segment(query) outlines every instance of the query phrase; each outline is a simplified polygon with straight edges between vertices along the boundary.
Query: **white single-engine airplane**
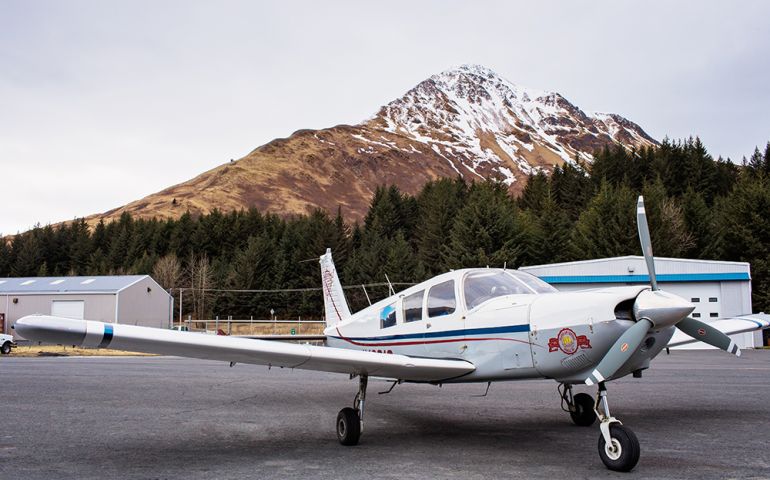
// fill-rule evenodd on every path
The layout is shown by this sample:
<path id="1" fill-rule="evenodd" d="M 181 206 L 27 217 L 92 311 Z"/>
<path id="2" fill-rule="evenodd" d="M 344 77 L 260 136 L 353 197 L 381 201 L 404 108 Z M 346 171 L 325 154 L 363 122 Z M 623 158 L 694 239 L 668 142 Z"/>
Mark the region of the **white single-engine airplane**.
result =
<path id="1" fill-rule="evenodd" d="M 695 309 L 691 302 L 659 290 L 642 196 L 636 208 L 639 234 L 652 285 L 607 288 L 577 292 L 560 292 L 532 275 L 514 270 L 498 269 L 465 269 L 445 273 L 389 297 L 351 315 L 329 251 L 320 258 L 327 327 L 325 331 L 328 347 L 292 344 L 35 315 L 22 318 L 14 325 L 19 334 L 30 340 L 236 362 L 342 373 L 359 378 L 359 388 L 352 406 L 339 411 L 336 427 L 338 439 L 344 445 L 357 445 L 362 431 L 368 377 L 384 377 L 396 383 L 411 382 L 432 384 L 499 381 L 543 378 L 558 381 L 562 405 L 577 425 L 588 426 L 600 419 L 599 455 L 609 470 L 630 471 L 639 460 L 640 446 L 635 434 L 610 414 L 605 383 L 629 374 L 639 376 L 668 343 L 677 328 L 693 338 L 680 344 L 699 340 L 739 356 L 740 351 L 727 335 L 769 327 L 768 316 L 745 316 L 706 324 L 688 316 Z M 596 400 L 586 393 L 572 394 L 572 384 L 598 385 Z"/>

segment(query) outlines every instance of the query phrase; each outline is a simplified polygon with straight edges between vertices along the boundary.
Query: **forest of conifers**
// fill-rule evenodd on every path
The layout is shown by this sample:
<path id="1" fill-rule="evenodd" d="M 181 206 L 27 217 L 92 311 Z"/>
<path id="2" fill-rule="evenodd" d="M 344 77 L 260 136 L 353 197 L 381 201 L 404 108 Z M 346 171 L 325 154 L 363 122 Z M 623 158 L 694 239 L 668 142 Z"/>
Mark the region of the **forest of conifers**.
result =
<path id="1" fill-rule="evenodd" d="M 394 284 L 418 282 L 450 269 L 483 266 L 510 267 L 595 258 L 641 254 L 635 222 L 635 204 L 638 194 L 644 194 L 655 256 L 741 261 L 751 262 L 754 311 L 770 311 L 770 142 L 764 152 L 757 150 L 740 165 L 712 158 L 699 140 L 665 141 L 658 147 L 631 151 L 619 147 L 596 152 L 593 163 L 558 166 L 550 176 L 540 173 L 531 175 L 521 195 L 512 198 L 505 186 L 494 181 L 467 183 L 460 179 L 443 179 L 428 183 L 413 197 L 390 185 L 377 189 L 363 223 L 347 224 L 342 209 L 335 217 L 319 210 L 304 216 L 285 217 L 248 210 L 194 216 L 187 214 L 172 220 L 142 220 L 124 214 L 119 220 L 90 229 L 82 218 L 59 226 L 38 227 L 0 243 L 0 277 L 72 275 L 149 274 L 175 294 L 183 287 L 185 317 L 267 318 L 272 308 L 278 318 L 320 318 L 323 312 L 318 257 L 331 247 L 343 285 L 358 287 L 345 290 L 354 311 L 367 303 L 361 284 L 385 283 L 386 275 Z M 372 301 L 387 296 L 387 287 L 373 286 L 366 288 Z M 306 291 L 269 292 L 237 292 L 231 290 L 271 290 L 276 289 L 310 289 Z"/>

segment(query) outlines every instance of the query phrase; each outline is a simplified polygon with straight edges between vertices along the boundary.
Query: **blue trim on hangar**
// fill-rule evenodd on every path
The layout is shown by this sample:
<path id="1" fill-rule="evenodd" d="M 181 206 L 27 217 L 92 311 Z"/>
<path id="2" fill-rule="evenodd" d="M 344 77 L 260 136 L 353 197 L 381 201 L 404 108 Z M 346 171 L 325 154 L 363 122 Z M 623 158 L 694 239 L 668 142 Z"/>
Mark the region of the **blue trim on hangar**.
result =
<path id="1" fill-rule="evenodd" d="M 568 276 L 554 276 L 547 275 L 538 277 L 547 283 L 556 284 L 604 283 L 650 283 L 649 275 L 590 275 Z M 717 281 L 749 281 L 751 276 L 746 272 L 729 272 L 727 273 L 701 273 L 679 274 L 658 274 L 656 277 L 658 282 L 694 282 Z"/>

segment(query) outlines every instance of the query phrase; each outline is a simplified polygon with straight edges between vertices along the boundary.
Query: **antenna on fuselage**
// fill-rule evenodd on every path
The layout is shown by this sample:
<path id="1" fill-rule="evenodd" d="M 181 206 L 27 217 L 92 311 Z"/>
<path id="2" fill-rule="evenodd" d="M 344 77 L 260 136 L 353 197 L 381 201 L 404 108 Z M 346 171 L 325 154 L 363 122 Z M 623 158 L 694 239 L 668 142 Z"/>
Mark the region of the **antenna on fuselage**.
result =
<path id="1" fill-rule="evenodd" d="M 395 292 L 390 280 L 389 279 L 386 273 L 385 276 L 385 277 L 387 281 L 389 289 L 390 295 L 395 295 Z"/>
<path id="2" fill-rule="evenodd" d="M 367 292 L 364 284 L 361 285 L 361 286 L 363 290 L 367 300 L 370 306 L 372 304 Z"/>
<path id="3" fill-rule="evenodd" d="M 507 268 L 507 261 L 504 262 L 503 270 L 505 271 Z"/>

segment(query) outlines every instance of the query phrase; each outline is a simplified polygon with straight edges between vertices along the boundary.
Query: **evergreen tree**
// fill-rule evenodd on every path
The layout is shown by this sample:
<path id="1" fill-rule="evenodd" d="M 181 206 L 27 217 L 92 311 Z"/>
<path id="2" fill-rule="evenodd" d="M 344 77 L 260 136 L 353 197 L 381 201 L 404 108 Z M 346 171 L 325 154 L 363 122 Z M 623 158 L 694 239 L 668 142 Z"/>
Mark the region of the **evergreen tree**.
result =
<path id="1" fill-rule="evenodd" d="M 451 231 L 449 243 L 443 253 L 443 260 L 446 269 L 485 266 L 496 266 L 501 267 L 506 264 L 511 267 L 519 265 L 525 247 L 521 242 L 524 233 L 517 221 L 516 207 L 503 184 L 488 182 L 471 184 L 466 204 L 459 210 Z"/>
<path id="2" fill-rule="evenodd" d="M 582 213 L 574 229 L 571 241 L 574 258 L 579 259 L 590 259 L 639 254 L 640 250 L 636 228 L 635 214 L 636 196 L 625 186 L 614 187 L 605 181 L 600 186 L 598 193 L 589 203 L 586 210 Z"/>
<path id="3" fill-rule="evenodd" d="M 419 221 L 416 226 L 414 240 L 417 258 L 422 274 L 429 277 L 443 272 L 442 253 L 447 247 L 449 240 L 449 233 L 452 228 L 457 213 L 466 201 L 468 188 L 462 178 L 458 177 L 454 179 L 440 179 L 426 184 L 421 191 L 417 198 Z"/>

